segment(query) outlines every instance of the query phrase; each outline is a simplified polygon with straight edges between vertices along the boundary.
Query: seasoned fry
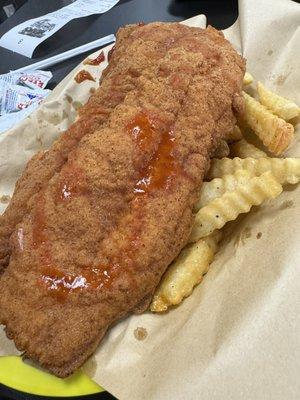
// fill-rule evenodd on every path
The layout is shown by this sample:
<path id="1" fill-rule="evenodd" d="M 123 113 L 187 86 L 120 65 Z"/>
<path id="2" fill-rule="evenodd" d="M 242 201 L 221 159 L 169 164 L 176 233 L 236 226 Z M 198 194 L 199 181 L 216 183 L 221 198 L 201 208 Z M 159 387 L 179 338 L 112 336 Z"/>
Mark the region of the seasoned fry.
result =
<path id="1" fill-rule="evenodd" d="M 183 299 L 191 294 L 194 287 L 201 281 L 202 277 L 207 271 L 211 262 L 212 262 L 217 249 L 217 245 L 221 235 L 219 231 L 216 231 L 215 233 L 207 237 L 185 247 L 175 261 L 170 266 L 164 276 L 154 295 L 150 308 L 152 312 L 162 312 L 167 310 L 169 306 L 179 304 Z"/>
<path id="2" fill-rule="evenodd" d="M 288 147 L 292 140 L 294 135 L 294 127 L 282 119 L 271 113 L 268 109 L 246 93 L 242 92 L 245 100 L 245 120 L 262 141 L 269 150 L 276 155 L 280 155 Z"/>
<path id="3" fill-rule="evenodd" d="M 259 158 L 261 159 L 248 158 L 242 159 L 237 157 L 233 159 L 228 158 L 218 159 L 214 159 L 210 170 L 207 179 L 219 178 L 226 174 L 233 174 L 238 170 L 245 169 L 253 176 L 258 176 L 267 171 L 271 171 L 275 178 L 282 184 L 297 184 L 300 180 L 300 158 L 287 158 L 283 159 L 277 158 Z"/>
<path id="4" fill-rule="evenodd" d="M 226 140 L 230 142 L 232 141 L 236 141 L 242 139 L 242 133 L 238 125 L 235 125 L 232 131 L 227 135 Z"/>
<path id="5" fill-rule="evenodd" d="M 282 191 L 282 187 L 274 177 L 270 171 L 268 171 L 259 177 L 255 177 L 251 179 L 242 186 L 237 186 L 236 190 L 229 192 L 227 192 L 220 197 L 215 199 L 206 206 L 200 209 L 196 216 L 189 242 L 194 242 L 209 235 L 216 229 L 220 229 L 228 222 L 236 219 L 239 214 L 249 212 L 249 211 L 253 205 L 261 205 L 266 199 L 277 197 Z"/>
<path id="6" fill-rule="evenodd" d="M 263 151 L 259 149 L 255 146 L 252 144 L 248 143 L 245 139 L 241 139 L 241 140 L 235 143 L 230 146 L 231 153 L 229 154 L 233 157 L 248 158 L 246 157 L 259 158 L 267 157 L 267 154 Z"/>
<path id="7" fill-rule="evenodd" d="M 300 111 L 300 109 L 297 104 L 290 100 L 281 96 L 280 96 L 273 92 L 265 88 L 265 86 L 259 81 L 257 85 L 257 90 L 261 104 L 262 104 L 279 117 L 287 121 L 298 116 Z"/>
<path id="8" fill-rule="evenodd" d="M 298 116 L 300 112 L 300 108 L 293 102 L 276 94 L 265 88 L 263 84 L 258 81 L 257 88 L 260 102 L 243 92 L 245 103 L 245 116 L 227 137 L 225 141 L 221 141 L 213 156 L 210 170 L 206 177 L 209 181 L 203 183 L 199 195 L 199 199 L 194 208 L 196 216 L 189 243 L 181 252 L 177 258 L 168 269 L 155 293 L 150 309 L 154 312 L 162 312 L 167 310 L 170 306 L 179 304 L 192 293 L 194 286 L 198 284 L 207 271 L 216 251 L 221 228 L 229 221 L 236 219 L 239 214 L 249 212 L 252 206 L 262 204 L 266 199 L 277 197 L 282 191 L 282 184 L 297 184 L 300 180 L 300 158 L 269 158 L 266 153 L 244 139 L 240 127 L 248 124 L 269 150 L 276 155 L 281 154 L 288 146 L 293 138 L 294 130 L 293 126 L 287 121 Z M 253 77 L 247 71 L 242 82 L 245 86 L 253 82 Z M 230 144 L 230 159 L 224 156 L 229 153 L 226 141 L 235 143 Z"/>
<path id="9" fill-rule="evenodd" d="M 195 206 L 194 211 L 197 212 L 201 208 L 207 205 L 208 203 L 221 196 L 226 192 L 234 191 L 239 185 L 243 185 L 253 177 L 248 171 L 242 169 L 234 172 L 234 174 L 229 174 L 225 175 L 220 178 L 216 178 L 208 182 L 204 182 L 202 186 L 199 199 Z"/>
<path id="10" fill-rule="evenodd" d="M 245 86 L 251 84 L 253 81 L 253 76 L 248 72 L 246 72 L 243 79 L 243 85 Z"/>

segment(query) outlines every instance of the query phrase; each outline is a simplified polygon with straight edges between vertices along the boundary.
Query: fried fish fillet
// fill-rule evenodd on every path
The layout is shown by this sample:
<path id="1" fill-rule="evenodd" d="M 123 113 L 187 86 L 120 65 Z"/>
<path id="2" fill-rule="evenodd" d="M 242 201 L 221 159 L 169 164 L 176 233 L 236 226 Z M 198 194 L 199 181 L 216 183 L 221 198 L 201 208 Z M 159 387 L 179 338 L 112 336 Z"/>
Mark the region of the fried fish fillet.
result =
<path id="1" fill-rule="evenodd" d="M 9 238 L 15 227 L 29 210 L 31 197 L 41 189 L 56 172 L 60 171 L 62 165 L 66 162 L 69 152 L 76 147 L 78 143 L 83 136 L 95 131 L 105 122 L 112 109 L 123 100 L 128 90 L 132 88 L 132 83 L 126 77 L 127 65 L 122 68 L 119 62 L 119 70 L 111 71 L 111 66 L 120 59 L 120 53 L 124 56 L 129 34 L 138 27 L 135 25 L 130 25 L 120 30 L 118 37 L 118 43 L 116 47 L 110 64 L 106 70 L 107 76 L 112 72 L 110 78 L 106 79 L 105 84 L 98 89 L 90 98 L 80 111 L 76 122 L 63 134 L 58 139 L 48 151 L 42 151 L 36 154 L 28 163 L 22 175 L 18 181 L 11 201 L 4 214 L 0 216 L 0 273 L 8 264 L 10 252 L 9 243 Z M 119 78 L 119 84 L 114 83 Z"/>
<path id="2" fill-rule="evenodd" d="M 107 121 L 98 130 L 83 137 L 73 150 L 59 172 L 54 174 L 35 197 L 30 208 L 11 236 L 12 255 L 9 263 L 0 280 L 0 322 L 6 326 L 7 336 L 15 341 L 17 347 L 57 376 L 65 377 L 82 365 L 95 350 L 110 325 L 127 314 L 145 309 L 165 270 L 187 242 L 194 218 L 192 211 L 204 176 L 209 166 L 209 160 L 219 141 L 231 131 L 236 121 L 233 110 L 239 105 L 245 67 L 244 61 L 218 31 L 212 28 L 204 29 L 192 28 L 177 24 L 153 23 L 131 31 L 127 51 L 132 54 L 138 51 L 148 60 L 144 68 L 131 72 L 136 78 L 134 86 L 108 116 Z M 155 50 L 149 50 L 148 43 L 155 33 L 164 41 L 163 57 L 153 60 Z M 108 73 L 102 81 L 102 86 L 109 77 Z"/>
<path id="3" fill-rule="evenodd" d="M 129 25 L 120 29 L 117 35 L 117 41 L 108 66 L 104 71 L 99 89 L 92 95 L 87 103 L 79 111 L 78 119 L 53 145 L 48 151 L 39 153 L 30 160 L 24 172 L 18 181 L 11 201 L 5 212 L 0 218 L 0 273 L 8 265 L 10 253 L 9 239 L 15 227 L 29 210 L 31 205 L 30 199 L 44 186 L 55 173 L 59 172 L 66 161 L 70 152 L 75 148 L 82 137 L 94 132 L 104 124 L 115 107 L 122 102 L 127 94 L 135 88 L 135 84 L 140 74 L 146 69 L 150 72 L 156 68 L 155 64 L 161 59 L 172 46 L 172 40 L 184 35 L 184 31 L 172 25 L 165 26 L 164 30 L 156 31 L 155 25 L 147 27 L 148 36 L 139 41 L 139 31 L 141 24 Z M 134 36 L 130 36 L 132 32 L 136 32 Z"/>

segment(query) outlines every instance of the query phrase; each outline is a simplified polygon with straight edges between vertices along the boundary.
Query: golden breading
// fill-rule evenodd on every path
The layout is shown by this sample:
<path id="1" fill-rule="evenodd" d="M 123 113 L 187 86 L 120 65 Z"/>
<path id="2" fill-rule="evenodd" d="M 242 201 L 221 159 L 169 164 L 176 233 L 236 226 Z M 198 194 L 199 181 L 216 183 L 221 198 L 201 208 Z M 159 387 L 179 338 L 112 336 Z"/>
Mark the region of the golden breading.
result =
<path id="1" fill-rule="evenodd" d="M 42 151 L 36 154 L 28 163 L 22 175 L 17 182 L 12 199 L 3 215 L 0 215 L 0 273 L 8 264 L 10 253 L 9 239 L 16 226 L 30 209 L 31 199 L 43 186 L 47 184 L 51 177 L 60 170 L 66 161 L 69 154 L 72 150 L 76 148 L 81 138 L 93 132 L 102 126 L 107 120 L 112 110 L 123 100 L 127 93 L 134 89 L 134 83 L 139 75 L 129 74 L 130 68 L 142 69 L 148 66 L 143 53 L 132 54 L 126 49 L 131 41 L 129 36 L 134 30 L 139 29 L 139 25 L 129 25 L 119 30 L 117 37 L 117 42 L 109 64 L 103 74 L 107 76 L 105 80 L 102 84 L 90 98 L 86 105 L 81 108 L 76 122 L 71 125 L 69 129 L 58 138 L 48 151 Z M 160 57 L 161 53 L 158 49 L 156 58 Z M 149 51 L 151 51 L 151 46 L 149 43 Z M 154 40 L 152 47 L 156 45 Z"/>
<path id="2" fill-rule="evenodd" d="M 33 200 L 30 208 L 11 237 L 12 251 L 10 262 L 0 279 L 0 320 L 6 327 L 7 334 L 25 354 L 58 376 L 65 377 L 81 366 L 95 350 L 109 326 L 132 311 L 145 309 L 166 269 L 187 242 L 193 221 L 193 209 L 203 177 L 208 168 L 210 157 L 217 144 L 233 127 L 236 122 L 234 111 L 238 106 L 245 69 L 244 62 L 221 33 L 211 28 L 206 29 L 192 28 L 176 23 L 150 23 L 132 31 L 125 51 L 135 59 L 144 59 L 143 68 L 127 71 L 131 76 L 138 76 L 133 88 L 113 110 L 103 126 L 81 139 L 58 173 L 54 174 Z M 101 86 L 109 79 L 109 72 L 103 79 Z M 148 46 L 156 37 L 156 46 Z"/>

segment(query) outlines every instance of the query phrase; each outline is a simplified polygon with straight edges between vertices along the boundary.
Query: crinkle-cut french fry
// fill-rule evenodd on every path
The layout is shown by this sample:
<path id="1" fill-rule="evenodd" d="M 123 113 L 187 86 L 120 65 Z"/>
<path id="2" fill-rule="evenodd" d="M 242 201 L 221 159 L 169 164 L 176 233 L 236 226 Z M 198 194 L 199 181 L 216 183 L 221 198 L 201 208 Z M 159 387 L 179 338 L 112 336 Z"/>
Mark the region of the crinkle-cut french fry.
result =
<path id="1" fill-rule="evenodd" d="M 210 202 L 215 199 L 222 196 L 226 192 L 232 191 L 236 189 L 238 185 L 243 185 L 253 177 L 247 170 L 241 169 L 235 171 L 234 174 L 228 174 L 224 175 L 220 178 L 216 178 L 208 182 L 203 182 L 201 190 L 199 199 L 194 208 L 195 212 L 199 211 L 199 209 L 205 206 Z"/>
<path id="2" fill-rule="evenodd" d="M 300 112 L 300 109 L 297 104 L 290 100 L 281 96 L 280 96 L 273 92 L 269 90 L 259 81 L 257 85 L 257 90 L 261 104 L 262 104 L 279 117 L 287 121 L 298 116 Z"/>
<path id="3" fill-rule="evenodd" d="M 212 179 L 220 177 L 226 174 L 233 174 L 238 170 L 245 169 L 253 176 L 258 176 L 265 172 L 270 171 L 281 184 L 297 184 L 300 180 L 300 158 L 259 158 L 261 159 L 247 158 L 243 159 L 237 157 L 232 159 L 228 158 L 218 159 L 212 159 L 211 168 L 207 175 L 207 179 Z"/>
<path id="4" fill-rule="evenodd" d="M 236 141 L 242 139 L 242 133 L 238 125 L 235 125 L 232 131 L 227 135 L 225 139 L 228 141 Z"/>
<path id="5" fill-rule="evenodd" d="M 253 76 L 248 72 L 246 72 L 243 79 L 243 85 L 245 86 L 251 84 L 253 81 Z"/>
<path id="6" fill-rule="evenodd" d="M 252 129 L 262 141 L 269 151 L 277 155 L 281 154 L 290 144 L 294 136 L 294 126 L 271 113 L 268 109 L 246 93 L 242 92 L 245 100 L 245 120 Z"/>
<path id="7" fill-rule="evenodd" d="M 209 236 L 215 229 L 220 229 L 228 222 L 236 219 L 239 214 L 249 212 L 252 206 L 261 204 L 267 199 L 277 197 L 282 191 L 282 187 L 269 170 L 260 176 L 252 178 L 242 186 L 237 186 L 236 190 L 229 192 L 227 192 L 220 197 L 214 200 L 204 207 L 200 209 L 196 216 L 191 235 L 189 239 L 190 242 L 195 242 L 204 237 Z"/>
<path id="8" fill-rule="evenodd" d="M 220 232 L 216 231 L 215 233 L 195 243 L 187 245 L 181 252 L 177 258 L 169 267 L 163 277 L 154 295 L 150 308 L 151 312 L 162 312 L 167 310 L 170 306 L 180 304 L 183 299 L 191 294 L 193 289 L 201 280 L 203 276 L 207 271 L 212 261 L 217 250 L 217 246 L 220 239 Z"/>
<path id="9" fill-rule="evenodd" d="M 235 143 L 230 146 L 230 151 L 231 149 L 230 155 L 233 157 L 248 158 L 246 157 L 259 158 L 267 157 L 266 153 L 244 139 L 241 139 L 241 140 Z"/>

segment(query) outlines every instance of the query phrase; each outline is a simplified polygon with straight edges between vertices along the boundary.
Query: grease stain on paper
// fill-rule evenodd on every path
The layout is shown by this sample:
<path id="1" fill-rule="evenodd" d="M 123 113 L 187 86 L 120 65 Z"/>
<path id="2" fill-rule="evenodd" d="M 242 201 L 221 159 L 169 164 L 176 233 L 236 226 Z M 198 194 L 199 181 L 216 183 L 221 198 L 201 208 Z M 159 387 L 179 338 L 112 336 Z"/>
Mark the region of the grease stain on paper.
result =
<path id="1" fill-rule="evenodd" d="M 3 204 L 8 204 L 10 202 L 11 198 L 9 195 L 2 195 L 0 198 L 0 203 Z"/>
<path id="2" fill-rule="evenodd" d="M 283 210 L 288 209 L 293 207 L 294 203 L 294 201 L 292 200 L 287 200 L 285 201 L 280 205 L 279 210 Z"/>
<path id="3" fill-rule="evenodd" d="M 275 81 L 275 82 L 278 86 L 282 86 L 285 82 L 288 77 L 291 73 L 292 72 L 287 72 L 289 73 L 283 74 L 278 75 L 278 76 Z"/>
<path id="4" fill-rule="evenodd" d="M 139 341 L 145 340 L 148 335 L 148 334 L 147 330 L 143 327 L 137 327 L 134 331 L 134 337 Z"/>
<path id="5" fill-rule="evenodd" d="M 67 102 L 71 104 L 73 101 L 73 99 L 70 95 L 66 94 L 65 93 L 65 98 Z"/>
<path id="6" fill-rule="evenodd" d="M 41 136 L 37 136 L 36 138 L 36 142 L 41 146 L 39 147 L 43 147 L 43 144 Z"/>
<path id="7" fill-rule="evenodd" d="M 50 123 L 54 125 L 58 125 L 61 121 L 62 120 L 62 116 L 58 113 L 52 113 L 54 114 L 49 114 L 48 121 Z"/>
<path id="8" fill-rule="evenodd" d="M 72 105 L 73 105 L 73 106 L 76 111 L 84 105 L 82 103 L 78 101 L 74 101 Z"/>
<path id="9" fill-rule="evenodd" d="M 241 244 L 244 245 L 245 245 L 246 241 L 251 238 L 252 234 L 251 229 L 249 226 L 247 226 L 237 235 L 234 242 L 234 246 L 237 247 Z"/>
<path id="10" fill-rule="evenodd" d="M 48 112 L 44 111 L 40 111 L 40 115 L 39 113 L 40 118 L 38 118 L 38 122 L 40 126 L 43 126 L 43 123 L 47 122 L 48 123 L 56 126 L 57 125 L 62 121 L 63 117 L 61 112 L 56 112 L 50 111 Z M 47 127 L 47 124 L 46 125 Z"/>
<path id="11" fill-rule="evenodd" d="M 3 204 L 8 204 L 10 202 L 10 198 L 12 198 L 7 194 L 5 194 L 1 196 L 0 199 L 0 203 Z"/>
<path id="12" fill-rule="evenodd" d="M 64 119 L 68 118 L 68 115 L 66 111 L 64 110 L 63 109 L 62 119 Z"/>

